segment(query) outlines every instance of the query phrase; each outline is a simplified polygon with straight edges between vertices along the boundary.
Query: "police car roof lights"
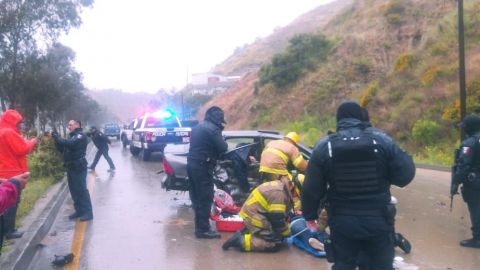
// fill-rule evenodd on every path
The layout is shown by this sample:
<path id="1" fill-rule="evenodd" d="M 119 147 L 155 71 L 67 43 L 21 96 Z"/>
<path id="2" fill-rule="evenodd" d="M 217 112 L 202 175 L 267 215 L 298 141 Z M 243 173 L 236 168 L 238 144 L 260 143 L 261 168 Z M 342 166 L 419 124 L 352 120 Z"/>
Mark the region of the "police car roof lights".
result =
<path id="1" fill-rule="evenodd" d="M 151 115 L 156 118 L 167 119 L 172 119 L 170 118 L 174 117 L 174 112 L 169 109 L 165 109 L 167 110 L 162 110 L 152 113 Z"/>

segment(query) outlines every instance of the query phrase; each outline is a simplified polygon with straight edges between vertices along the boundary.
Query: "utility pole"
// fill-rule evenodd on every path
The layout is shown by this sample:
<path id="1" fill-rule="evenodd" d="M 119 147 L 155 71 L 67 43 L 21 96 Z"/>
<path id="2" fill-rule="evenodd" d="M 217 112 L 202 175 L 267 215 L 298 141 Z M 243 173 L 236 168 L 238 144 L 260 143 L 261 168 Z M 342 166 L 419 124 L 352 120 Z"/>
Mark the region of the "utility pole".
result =
<path id="1" fill-rule="evenodd" d="M 459 48 L 459 68 L 460 100 L 460 120 L 463 120 L 466 115 L 466 93 L 465 58 L 465 49 L 464 26 L 463 4 L 463 0 L 458 0 L 458 26 Z M 461 136 L 460 140 L 464 140 L 465 132 L 463 127 L 461 130 Z"/>

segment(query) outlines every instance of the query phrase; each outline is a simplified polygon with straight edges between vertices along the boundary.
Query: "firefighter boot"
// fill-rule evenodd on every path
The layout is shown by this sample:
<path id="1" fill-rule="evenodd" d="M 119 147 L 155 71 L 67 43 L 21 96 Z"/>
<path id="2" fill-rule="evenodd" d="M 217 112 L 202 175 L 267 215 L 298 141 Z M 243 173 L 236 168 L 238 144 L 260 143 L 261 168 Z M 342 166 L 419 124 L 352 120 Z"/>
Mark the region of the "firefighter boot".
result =
<path id="1" fill-rule="evenodd" d="M 395 246 L 397 246 L 405 252 L 406 254 L 410 253 L 411 249 L 411 245 L 409 241 L 401 234 L 399 233 L 395 233 L 394 242 Z"/>
<path id="2" fill-rule="evenodd" d="M 241 232 L 239 231 L 237 231 L 234 235 L 227 240 L 226 240 L 222 246 L 223 250 L 227 250 L 231 247 L 237 247 L 241 249 L 242 247 L 242 242 L 243 236 Z"/>

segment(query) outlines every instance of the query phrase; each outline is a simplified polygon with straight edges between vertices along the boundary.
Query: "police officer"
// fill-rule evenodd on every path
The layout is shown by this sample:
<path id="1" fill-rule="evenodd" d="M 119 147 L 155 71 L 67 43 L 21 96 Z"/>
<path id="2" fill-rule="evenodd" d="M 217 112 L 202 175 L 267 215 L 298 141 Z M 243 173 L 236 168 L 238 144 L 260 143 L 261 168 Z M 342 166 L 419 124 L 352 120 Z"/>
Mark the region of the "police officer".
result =
<path id="1" fill-rule="evenodd" d="M 220 238 L 220 233 L 210 229 L 209 216 L 213 199 L 214 190 L 213 177 L 213 171 L 220 154 L 226 151 L 228 147 L 222 135 L 222 131 L 226 123 L 224 119 L 224 113 L 222 109 L 216 106 L 211 106 L 206 112 L 204 121 L 193 128 L 192 131 L 190 146 L 187 161 L 187 171 L 190 182 L 190 195 L 195 215 L 195 234 L 197 238 Z"/>
<path id="2" fill-rule="evenodd" d="M 92 126 L 87 134 L 87 136 L 91 137 L 94 144 L 97 148 L 98 150 L 92 163 L 89 167 L 89 169 L 94 170 L 102 154 L 107 161 L 110 167 L 109 172 L 113 172 L 115 170 L 115 166 L 110 156 L 108 155 L 109 145 L 111 142 L 107 136 L 106 136 L 101 132 L 94 126 Z"/>
<path id="3" fill-rule="evenodd" d="M 390 188 L 391 184 L 403 187 L 412 181 L 415 174 L 415 167 L 412 159 L 406 152 L 399 148 L 389 136 L 379 130 L 368 129 L 362 121 L 363 117 L 361 108 L 356 102 L 348 101 L 341 104 L 337 111 L 337 131 L 319 140 L 314 149 L 307 169 L 305 182 L 302 191 L 302 209 L 309 228 L 316 230 L 316 219 L 321 199 L 326 197 L 328 205 L 329 220 L 332 246 L 326 245 L 327 258 L 335 263 L 331 269 L 356 269 L 358 256 L 362 251 L 369 259 L 369 266 L 373 269 L 392 269 L 394 250 L 392 232 L 394 219 L 387 209 L 391 199 Z"/>
<path id="4" fill-rule="evenodd" d="M 55 132 L 52 133 L 57 149 L 63 153 L 64 162 L 67 172 L 67 177 L 69 189 L 74 203 L 75 212 L 69 216 L 70 219 L 74 219 L 78 218 L 82 221 L 93 220 L 92 206 L 89 192 L 86 185 L 87 167 L 87 162 L 85 158 L 88 141 L 86 135 L 83 133 L 80 120 L 70 120 L 68 124 L 69 136 L 66 140 L 62 138 Z"/>
<path id="5" fill-rule="evenodd" d="M 472 226 L 471 227 L 473 238 L 460 241 L 460 246 L 475 248 L 480 248 L 480 151 L 480 116 L 474 115 L 468 115 L 463 120 L 460 125 L 464 130 L 468 137 L 462 142 L 455 161 L 455 167 L 454 174 L 452 178 L 451 195 L 457 194 L 459 185 L 462 184 L 461 190 L 463 199 L 467 203 L 470 215 Z"/>

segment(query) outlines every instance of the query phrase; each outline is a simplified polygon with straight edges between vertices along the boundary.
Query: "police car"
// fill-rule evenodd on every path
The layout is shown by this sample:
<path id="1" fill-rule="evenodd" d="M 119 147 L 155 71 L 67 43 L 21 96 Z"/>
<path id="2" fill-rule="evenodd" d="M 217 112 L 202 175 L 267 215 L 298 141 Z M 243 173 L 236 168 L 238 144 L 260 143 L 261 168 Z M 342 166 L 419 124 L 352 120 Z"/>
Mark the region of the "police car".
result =
<path id="1" fill-rule="evenodd" d="M 191 127 L 184 127 L 178 117 L 170 110 L 163 110 L 152 113 L 148 113 L 144 115 L 136 120 L 136 125 L 131 138 L 130 149 L 131 154 L 135 156 L 140 156 L 145 161 L 149 160 L 153 152 L 163 152 L 166 145 L 169 144 L 182 144 L 190 142 L 191 132 Z"/>

